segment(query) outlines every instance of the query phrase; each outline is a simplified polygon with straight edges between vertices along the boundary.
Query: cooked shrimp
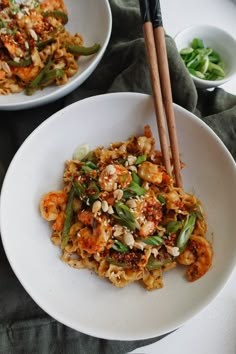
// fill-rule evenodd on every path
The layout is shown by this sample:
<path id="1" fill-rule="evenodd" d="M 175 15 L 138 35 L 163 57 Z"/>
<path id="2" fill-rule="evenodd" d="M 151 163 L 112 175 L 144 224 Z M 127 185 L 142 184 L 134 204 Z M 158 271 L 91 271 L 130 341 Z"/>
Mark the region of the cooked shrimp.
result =
<path id="1" fill-rule="evenodd" d="M 65 8 L 64 1 L 62 0 L 44 0 L 41 5 L 41 9 L 45 11 L 49 11 L 60 10 L 66 13 L 67 13 L 66 6 Z"/>
<path id="2" fill-rule="evenodd" d="M 124 166 L 115 164 L 109 164 L 111 165 L 107 165 L 105 169 L 101 172 L 101 174 L 99 178 L 99 183 L 102 189 L 109 192 L 114 190 L 118 187 L 125 188 L 129 185 L 132 179 L 132 177 L 130 173 Z"/>
<path id="3" fill-rule="evenodd" d="M 17 76 L 23 81 L 27 83 L 33 80 L 38 74 L 40 70 L 39 66 L 34 66 L 33 64 L 27 67 L 12 67 L 12 73 Z"/>
<path id="4" fill-rule="evenodd" d="M 0 70 L 0 80 L 3 80 L 6 76 L 6 72 L 4 70 Z"/>
<path id="5" fill-rule="evenodd" d="M 155 184 L 159 184 L 162 182 L 165 172 L 158 166 L 150 162 L 146 161 L 142 163 L 141 163 L 138 168 L 138 173 L 139 177 L 145 181 Z"/>
<path id="6" fill-rule="evenodd" d="M 61 190 L 57 191 L 50 192 L 44 195 L 41 200 L 40 205 L 40 210 L 42 217 L 48 221 L 52 221 L 56 220 L 58 216 L 61 212 L 65 211 L 67 199 L 67 195 L 64 191 Z"/>
<path id="7" fill-rule="evenodd" d="M 186 273 L 187 279 L 192 282 L 198 279 L 204 275 L 209 269 L 212 263 L 213 252 L 212 247 L 208 240 L 201 236 L 191 235 L 190 239 L 186 248 L 182 254 L 177 258 L 178 263 L 185 265 L 190 265 Z"/>
<path id="8" fill-rule="evenodd" d="M 107 242 L 111 235 L 112 229 L 110 225 L 105 226 L 105 225 L 101 223 L 97 223 L 97 226 L 92 229 L 91 227 L 85 227 L 80 230 L 78 234 L 78 243 L 80 246 L 82 250 L 86 251 L 90 254 L 95 254 L 104 251 L 104 250 L 106 246 Z"/>

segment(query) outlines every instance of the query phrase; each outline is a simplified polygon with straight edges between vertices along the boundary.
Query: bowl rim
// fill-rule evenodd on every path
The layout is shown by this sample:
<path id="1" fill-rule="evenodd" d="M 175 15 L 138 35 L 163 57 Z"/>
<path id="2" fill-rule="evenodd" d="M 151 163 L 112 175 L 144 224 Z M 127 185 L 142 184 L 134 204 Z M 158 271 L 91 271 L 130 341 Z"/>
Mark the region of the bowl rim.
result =
<path id="1" fill-rule="evenodd" d="M 90 102 L 93 100 L 102 100 L 105 96 L 108 98 L 114 96 L 118 96 L 122 97 L 131 95 L 130 97 L 134 96 L 139 97 L 150 96 L 145 94 L 137 93 L 120 92 L 116 93 L 103 94 L 96 96 L 89 97 L 73 103 L 63 108 L 59 111 L 53 114 L 36 128 L 26 139 L 16 153 L 11 163 L 7 172 L 6 176 L 9 174 L 16 159 L 18 154 L 21 154 L 21 150 L 24 150 L 26 146 L 38 131 L 44 128 L 59 118 L 62 119 L 63 114 L 61 113 L 69 112 L 73 105 L 75 107 L 79 104 L 84 104 L 84 101 Z M 195 121 L 199 121 L 200 126 L 205 128 L 214 138 L 227 155 L 227 159 L 231 161 L 233 167 L 236 175 L 236 164 L 232 156 L 221 140 L 217 135 L 207 124 L 194 114 L 188 111 L 180 105 L 174 104 L 175 108 L 180 112 L 185 112 Z M 222 286 L 219 288 L 218 286 L 214 294 L 210 299 L 206 298 L 197 311 L 194 311 L 193 315 L 189 318 L 185 319 L 180 325 L 186 323 L 195 316 L 213 301 L 216 296 L 220 293 L 228 281 L 230 277 L 233 272 L 236 265 L 236 255 L 235 253 L 234 262 L 234 267 L 228 270 L 227 275 Z M 50 312 L 41 303 L 38 298 L 34 294 L 32 297 L 32 290 L 29 286 L 25 284 L 24 280 L 19 276 L 18 271 L 14 266 L 13 268 L 14 272 L 27 292 L 29 293 L 31 297 L 44 311 L 48 313 L 59 322 L 63 323 L 72 328 L 79 330 L 70 325 L 70 323 L 62 322 L 62 318 L 59 318 Z M 129 336 L 121 338 L 107 337 L 108 338 L 102 337 L 100 338 L 115 340 L 135 340 L 146 339 L 156 337 L 152 334 L 149 338 L 145 336 L 141 338 L 129 338 Z M 1 223 L 2 211 L 2 200 L 0 200 L 0 221 Z M 5 247 L 5 243 L 2 238 L 3 246 L 9 260 L 8 256 L 8 252 Z M 96 333 L 89 334 L 96 337 Z M 5 185 L 6 179 L 4 179 L 3 187 Z M 168 332 L 164 332 L 159 335 L 166 334 Z M 169 330 L 174 330 L 178 328 L 172 328 Z M 12 260 L 10 262 L 12 265 Z"/>
<path id="2" fill-rule="evenodd" d="M 23 100 L 19 102 L 7 103 L 0 103 L 0 110 L 7 111 L 25 110 L 45 105 L 51 103 L 55 102 L 71 93 L 85 81 L 93 72 L 97 66 L 100 62 L 106 50 L 111 36 L 112 26 L 113 21 L 112 16 L 111 6 L 110 5 L 109 0 L 103 0 L 107 12 L 107 16 L 108 22 L 107 21 L 108 29 L 106 34 L 105 39 L 99 51 L 94 58 L 94 59 L 87 68 L 74 79 L 63 85 L 62 85 L 48 94 L 42 97 L 37 97 L 32 99 L 28 101 Z M 78 85 L 77 81 L 82 79 L 82 82 Z M 22 95 L 22 92 L 18 93 Z"/>
<path id="3" fill-rule="evenodd" d="M 178 48 L 177 43 L 179 38 L 190 30 L 200 28 L 207 28 L 219 31 L 231 39 L 235 44 L 235 49 L 236 47 L 236 38 L 233 36 L 226 30 L 222 28 L 215 25 L 210 25 L 206 23 L 200 23 L 202 24 L 198 24 L 186 26 L 179 30 L 173 37 L 178 51 L 179 53 L 180 48 Z M 206 80 L 199 78 L 195 76 L 190 73 L 189 74 L 194 81 L 199 84 L 206 87 L 214 87 L 222 85 L 228 81 L 233 79 L 236 75 L 236 72 L 231 74 L 220 80 Z"/>

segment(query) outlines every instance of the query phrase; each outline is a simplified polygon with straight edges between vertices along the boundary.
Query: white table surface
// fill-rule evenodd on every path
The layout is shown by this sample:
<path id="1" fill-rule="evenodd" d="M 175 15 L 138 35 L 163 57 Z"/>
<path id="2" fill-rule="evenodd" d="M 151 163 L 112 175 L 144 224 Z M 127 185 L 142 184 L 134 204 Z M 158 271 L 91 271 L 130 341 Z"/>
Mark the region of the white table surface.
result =
<path id="1" fill-rule="evenodd" d="M 213 301 L 200 313 L 186 323 L 179 329 L 158 342 L 151 345 L 134 350 L 131 354 L 226 354 L 236 354 L 236 268 L 225 286 Z M 194 24 L 205 23 L 218 26 L 229 32 L 236 38 L 236 0 L 162 0 L 161 3 L 163 22 L 166 32 L 173 37 L 183 28 Z M 222 86 L 226 91 L 236 95 L 236 79 Z"/>

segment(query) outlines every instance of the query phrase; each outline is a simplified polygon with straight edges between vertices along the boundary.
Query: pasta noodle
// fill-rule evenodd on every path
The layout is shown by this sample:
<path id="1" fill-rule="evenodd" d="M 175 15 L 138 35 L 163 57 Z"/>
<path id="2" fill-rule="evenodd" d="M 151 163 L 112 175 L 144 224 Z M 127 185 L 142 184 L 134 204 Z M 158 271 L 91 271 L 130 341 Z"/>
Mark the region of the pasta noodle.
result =
<path id="1" fill-rule="evenodd" d="M 42 217 L 48 221 L 52 222 L 52 233 L 51 240 L 57 247 L 61 247 L 61 259 L 70 266 L 79 269 L 85 268 L 93 270 L 102 278 L 106 278 L 117 287 L 121 288 L 134 281 L 140 281 L 148 291 L 163 287 L 163 272 L 168 271 L 176 267 L 179 263 L 187 266 L 186 276 L 189 281 L 195 281 L 205 274 L 211 266 L 213 254 L 211 244 L 205 237 L 207 226 L 204 212 L 201 203 L 193 194 L 187 193 L 182 189 L 175 187 L 173 178 L 167 174 L 163 164 L 161 152 L 154 149 L 155 142 L 149 126 L 145 126 L 144 136 L 132 136 L 126 141 L 113 143 L 107 148 L 102 146 L 95 149 L 79 160 L 69 160 L 65 162 L 65 168 L 63 176 L 64 190 L 48 192 L 43 196 L 40 202 L 40 209 Z"/>
<path id="2" fill-rule="evenodd" d="M 3 95 L 20 92 L 24 90 L 26 94 L 31 95 L 36 91 L 54 83 L 56 85 L 63 85 L 73 76 L 79 71 L 78 58 L 82 55 L 91 55 L 98 51 L 100 46 L 96 44 L 92 47 L 83 48 L 83 38 L 79 33 L 71 34 L 66 30 L 65 25 L 68 19 L 66 7 L 63 0 L 22 0 L 20 3 L 15 0 L 2 0 L 0 6 L 0 94 Z"/>

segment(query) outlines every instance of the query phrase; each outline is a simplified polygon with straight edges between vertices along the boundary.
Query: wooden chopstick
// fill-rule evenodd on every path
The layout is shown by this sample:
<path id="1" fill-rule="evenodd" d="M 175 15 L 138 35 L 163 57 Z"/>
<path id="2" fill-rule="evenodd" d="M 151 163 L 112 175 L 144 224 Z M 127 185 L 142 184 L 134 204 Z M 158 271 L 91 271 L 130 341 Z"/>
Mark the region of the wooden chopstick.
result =
<path id="1" fill-rule="evenodd" d="M 149 66 L 150 75 L 156 115 L 161 149 L 165 166 L 168 174 L 171 175 L 171 167 L 168 143 L 167 134 L 165 126 L 165 119 L 166 117 L 173 163 L 176 187 L 182 187 L 181 169 L 177 136 L 171 88 L 167 55 L 164 30 L 162 23 L 162 19 L 159 0 L 139 0 L 141 13 L 143 20 L 143 30 Z"/>

